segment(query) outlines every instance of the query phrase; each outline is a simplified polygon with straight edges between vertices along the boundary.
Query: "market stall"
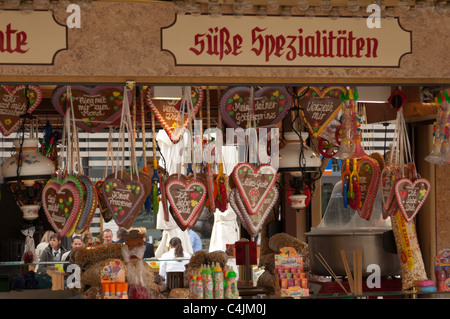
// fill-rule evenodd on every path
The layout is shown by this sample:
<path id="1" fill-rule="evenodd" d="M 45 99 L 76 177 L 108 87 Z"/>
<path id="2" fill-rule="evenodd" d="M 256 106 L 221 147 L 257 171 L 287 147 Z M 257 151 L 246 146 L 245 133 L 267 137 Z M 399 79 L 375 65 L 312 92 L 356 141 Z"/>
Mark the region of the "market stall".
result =
<path id="1" fill-rule="evenodd" d="M 446 208 L 433 200 L 447 195 L 445 182 L 438 179 L 448 174 L 448 74 L 440 66 L 447 61 L 437 50 L 424 57 L 429 42 L 416 40 L 430 35 L 427 26 L 436 28 L 433 39 L 446 34 L 447 23 L 441 28 L 430 18 L 419 24 L 405 18 L 383 20 L 384 28 L 370 31 L 364 18 L 344 18 L 314 17 L 303 30 L 297 27 L 306 17 L 289 20 L 278 30 L 280 15 L 263 21 L 253 15 L 242 24 L 230 14 L 216 19 L 221 27 L 207 29 L 209 16 L 177 15 L 172 4 L 112 3 L 96 2 L 83 18 L 82 28 L 68 28 L 65 11 L 35 11 L 26 23 L 13 10 L 9 13 L 19 31 L 12 58 L 2 62 L 0 126 L 3 138 L 16 135 L 13 152 L 2 165 L 3 189 L 8 193 L 10 206 L 21 210 L 20 230 L 52 230 L 67 242 L 95 228 L 98 236 L 109 225 L 126 230 L 125 242 L 72 248 L 70 260 L 53 263 L 77 265 L 62 288 L 77 289 L 82 298 L 155 299 L 163 298 L 224 299 L 261 295 L 286 298 L 314 298 L 328 280 L 339 285 L 341 295 L 363 296 L 363 282 L 374 276 L 397 280 L 398 295 L 422 292 L 427 294 L 448 290 L 444 257 L 435 265 L 434 257 L 448 245 Z M 179 238 L 187 257 L 174 256 L 186 262 L 185 271 L 173 276 L 170 286 L 158 276 L 160 265 L 172 249 L 172 238 Z M 15 56 L 22 46 L 40 47 L 39 42 L 20 42 L 33 24 L 47 23 L 40 33 L 54 32 L 46 55 Z M 369 123 L 385 123 L 394 127 L 390 144 L 376 151 L 365 142 L 370 141 Z M 337 163 L 340 182 L 335 184 L 326 212 L 322 215 L 322 187 L 328 161 Z M 18 260 L 8 260 L 7 266 L 20 261 L 20 266 L 37 264 L 33 234 L 22 234 Z M 144 258 L 145 238 L 135 230 L 140 220 L 153 219 L 156 239 L 153 258 Z M 387 88 L 379 105 L 359 97 L 360 86 L 371 88 L 376 85 Z M 105 134 L 101 152 L 86 156 L 84 134 Z M 208 229 L 207 248 L 195 252 L 189 235 L 192 230 Z M 101 175 L 94 176 L 90 162 L 102 160 Z M 150 19 L 141 12 L 148 4 L 159 19 Z M 119 30 L 129 30 L 126 40 Z M 134 24 L 125 28 L 124 20 Z"/>

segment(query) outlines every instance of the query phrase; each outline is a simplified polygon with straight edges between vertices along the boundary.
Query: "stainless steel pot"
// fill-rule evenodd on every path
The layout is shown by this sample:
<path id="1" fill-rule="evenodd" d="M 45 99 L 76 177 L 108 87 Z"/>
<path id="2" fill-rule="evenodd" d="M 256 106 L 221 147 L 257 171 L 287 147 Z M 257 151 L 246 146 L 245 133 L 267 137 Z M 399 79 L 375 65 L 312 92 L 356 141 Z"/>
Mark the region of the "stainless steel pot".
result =
<path id="1" fill-rule="evenodd" d="M 313 273 L 320 276 L 331 276 L 327 270 L 317 258 L 315 255 L 320 253 L 337 276 L 346 276 L 346 274 L 340 251 L 344 250 L 348 264 L 351 271 L 353 268 L 353 250 L 362 250 L 362 266 L 363 276 L 366 277 L 372 274 L 366 272 L 368 265 L 375 264 L 379 266 L 382 277 L 400 275 L 401 273 L 401 268 L 394 237 L 392 230 L 378 230 L 374 229 L 364 230 L 346 230 L 334 231 L 325 229 L 320 231 L 313 231 L 306 233 L 309 248 L 310 258 L 310 266 Z"/>

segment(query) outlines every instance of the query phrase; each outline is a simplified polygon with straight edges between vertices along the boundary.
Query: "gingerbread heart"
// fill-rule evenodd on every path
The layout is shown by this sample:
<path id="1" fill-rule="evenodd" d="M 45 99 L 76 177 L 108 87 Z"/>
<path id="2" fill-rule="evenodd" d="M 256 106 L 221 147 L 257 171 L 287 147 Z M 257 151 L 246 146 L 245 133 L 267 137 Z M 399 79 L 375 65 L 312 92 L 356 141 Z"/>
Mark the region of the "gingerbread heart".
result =
<path id="1" fill-rule="evenodd" d="M 181 130 L 175 130 L 179 126 L 181 119 L 179 110 L 181 102 L 180 100 L 176 100 L 154 99 L 151 93 L 151 89 L 149 88 L 146 93 L 146 103 L 150 106 L 150 110 L 146 114 L 146 118 L 151 119 L 152 111 L 155 116 L 166 132 L 173 143 L 177 143 L 188 126 L 189 122 L 189 118 L 186 114 L 184 117 L 184 122 L 181 126 Z M 199 86 L 197 87 L 192 87 L 192 103 L 194 107 L 193 111 L 196 115 L 203 102 L 203 89 Z"/>
<path id="2" fill-rule="evenodd" d="M 42 198 L 43 208 L 49 222 L 55 231 L 62 237 L 63 237 L 69 232 L 77 218 L 80 210 L 81 199 L 79 191 L 76 185 L 67 179 L 61 180 L 54 178 L 47 182 L 42 191 Z"/>
<path id="3" fill-rule="evenodd" d="M 109 125 L 113 123 L 120 118 L 122 109 L 123 95 L 123 87 L 117 86 L 99 86 L 92 88 L 81 86 L 71 86 L 72 102 L 74 114 L 76 120 L 76 125 L 85 131 L 92 133 L 98 132 Z M 61 115 L 64 115 L 67 107 L 71 105 L 67 103 L 67 86 L 62 86 L 55 90 L 51 100 L 54 107 Z M 131 102 L 131 97 L 128 98 Z"/>
<path id="4" fill-rule="evenodd" d="M 245 162 L 236 165 L 232 173 L 233 180 L 235 185 L 236 186 L 249 214 L 255 215 L 269 194 L 276 181 L 277 172 L 274 167 L 268 164 L 263 164 L 255 169 L 252 164 Z"/>
<path id="5" fill-rule="evenodd" d="M 263 202 L 256 214 L 249 214 L 244 203 L 243 202 L 241 197 L 240 197 L 238 189 L 232 189 L 230 192 L 230 205 L 236 214 L 239 218 L 243 226 L 249 233 L 252 237 L 256 237 L 277 201 L 279 196 L 278 188 L 274 185 L 269 191 L 268 196 Z"/>
<path id="6" fill-rule="evenodd" d="M 113 219 L 112 213 L 109 210 L 104 199 L 103 194 L 102 196 L 103 190 L 104 180 L 97 180 L 95 184 L 98 200 L 98 205 L 99 209 L 105 223 L 106 222 L 107 223 Z"/>
<path id="7" fill-rule="evenodd" d="M 342 107 L 341 94 L 346 92 L 345 87 L 326 87 L 322 90 L 317 87 L 301 87 L 296 94 L 302 98 L 299 99 L 300 115 L 306 127 L 309 131 L 312 137 L 318 138 L 327 127 L 330 122 L 337 116 Z"/>
<path id="8" fill-rule="evenodd" d="M 357 210 L 360 216 L 368 220 L 370 219 L 373 209 L 375 201 L 380 185 L 380 171 L 378 162 L 370 157 L 367 156 L 358 161 L 358 166 L 359 184 L 361 191 L 361 200 L 359 208 Z"/>
<path id="9" fill-rule="evenodd" d="M 400 209 L 405 219 L 409 222 L 411 222 L 422 206 L 427 198 L 431 188 L 429 181 L 423 178 L 419 178 L 413 181 L 407 178 L 403 178 L 398 180 L 395 186 L 395 193 L 397 202 Z"/>
<path id="10" fill-rule="evenodd" d="M 228 90 L 224 93 L 220 101 L 219 110 L 223 119 L 230 127 L 247 129 L 247 121 L 256 122 L 256 127 L 274 127 L 284 118 L 288 111 L 292 106 L 292 97 L 285 87 L 272 87 L 268 86 L 255 91 L 253 95 L 253 116 L 249 120 L 249 110 L 251 105 L 250 101 L 252 88 L 248 87 L 235 87 Z"/>
<path id="11" fill-rule="evenodd" d="M 382 203 L 382 207 L 385 212 L 389 211 L 390 206 L 391 208 L 392 203 L 395 199 L 395 187 L 396 183 L 400 176 L 400 172 L 398 167 L 392 166 L 387 166 L 382 169 L 381 175 L 381 182 L 380 187 Z"/>
<path id="12" fill-rule="evenodd" d="M 39 87 L 34 85 L 28 85 L 28 94 L 26 92 L 27 87 L 24 85 L 20 85 L 13 87 L 6 85 L 0 85 L 0 129 L 3 135 L 7 136 L 17 130 L 22 123 L 24 119 L 20 117 L 26 113 L 31 114 L 42 101 L 42 93 Z M 27 101 L 27 94 L 29 96 Z M 29 100 L 29 107 L 28 105 L 28 101 Z"/>
<path id="13" fill-rule="evenodd" d="M 131 180 L 125 180 L 115 177 L 106 178 L 103 186 L 102 193 L 106 204 L 109 210 L 112 214 L 113 218 L 117 225 L 121 226 L 127 229 L 131 227 L 140 212 L 146 197 L 144 187 L 141 182 L 135 179 Z"/>
<path id="14" fill-rule="evenodd" d="M 88 176 L 80 175 L 79 178 L 84 185 L 85 189 L 84 194 L 84 207 L 81 213 L 81 215 L 77 223 L 75 232 L 80 234 L 87 230 L 91 223 L 94 216 L 99 203 L 98 198 L 97 192 L 95 186 Z"/>
<path id="15" fill-rule="evenodd" d="M 165 187 L 166 195 L 170 205 L 170 210 L 174 219 L 178 225 L 183 231 L 188 227 L 192 227 L 197 221 L 201 214 L 206 202 L 207 194 L 207 187 L 203 181 L 199 180 L 194 180 L 186 181 L 187 177 L 181 174 L 180 179 L 174 178 L 167 181 Z"/>

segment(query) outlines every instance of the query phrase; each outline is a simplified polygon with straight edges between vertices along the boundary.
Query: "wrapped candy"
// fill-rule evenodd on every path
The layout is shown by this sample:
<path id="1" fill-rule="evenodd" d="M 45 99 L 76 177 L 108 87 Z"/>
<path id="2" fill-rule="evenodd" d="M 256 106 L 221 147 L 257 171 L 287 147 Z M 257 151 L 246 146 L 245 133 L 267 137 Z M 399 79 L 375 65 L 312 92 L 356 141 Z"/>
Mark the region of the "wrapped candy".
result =
<path id="1" fill-rule="evenodd" d="M 26 236 L 24 252 L 22 257 L 22 261 L 25 263 L 32 263 L 34 262 L 36 258 L 34 253 L 35 251 L 35 243 L 33 237 L 35 231 L 35 227 L 34 226 L 29 228 L 21 231 Z"/>

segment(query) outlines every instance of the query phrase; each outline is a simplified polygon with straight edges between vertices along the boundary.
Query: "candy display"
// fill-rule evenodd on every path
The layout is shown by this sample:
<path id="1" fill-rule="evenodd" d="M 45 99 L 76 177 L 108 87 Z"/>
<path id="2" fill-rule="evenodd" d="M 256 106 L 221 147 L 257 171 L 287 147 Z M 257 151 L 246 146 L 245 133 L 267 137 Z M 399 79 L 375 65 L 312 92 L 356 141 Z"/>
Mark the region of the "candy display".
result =
<path id="1" fill-rule="evenodd" d="M 450 291 L 450 248 L 445 248 L 440 250 L 436 256 L 434 265 L 435 269 L 435 275 L 437 279 L 437 285 L 439 291 Z"/>
<path id="2" fill-rule="evenodd" d="M 280 251 L 281 253 L 275 255 L 275 270 L 277 278 L 276 285 L 276 294 L 282 297 L 292 297 L 294 298 L 302 296 L 309 296 L 309 291 L 308 280 L 305 273 L 304 273 L 302 256 L 297 254 L 296 250 L 292 247 L 283 247 Z"/>

